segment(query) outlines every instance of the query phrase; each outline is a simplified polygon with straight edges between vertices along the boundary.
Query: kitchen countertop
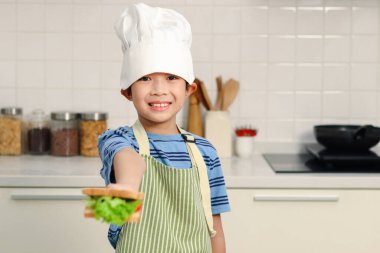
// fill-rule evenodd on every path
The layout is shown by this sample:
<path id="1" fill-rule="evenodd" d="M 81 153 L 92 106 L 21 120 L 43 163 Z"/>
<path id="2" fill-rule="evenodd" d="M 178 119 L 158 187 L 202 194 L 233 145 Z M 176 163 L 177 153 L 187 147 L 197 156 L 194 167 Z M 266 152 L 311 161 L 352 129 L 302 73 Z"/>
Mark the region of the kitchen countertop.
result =
<path id="1" fill-rule="evenodd" d="M 228 188 L 263 188 L 322 189 L 380 189 L 380 173 L 323 173 L 291 174 L 275 174 L 260 154 L 256 154 L 248 159 L 243 159 L 235 157 L 221 160 L 226 184 Z M 0 157 L 0 187 L 80 187 L 99 187 L 104 186 L 104 182 L 99 173 L 101 166 L 100 158 L 88 158 L 79 156 L 75 157 L 69 157 L 37 156 L 23 155 L 18 157 L 6 156 Z"/>

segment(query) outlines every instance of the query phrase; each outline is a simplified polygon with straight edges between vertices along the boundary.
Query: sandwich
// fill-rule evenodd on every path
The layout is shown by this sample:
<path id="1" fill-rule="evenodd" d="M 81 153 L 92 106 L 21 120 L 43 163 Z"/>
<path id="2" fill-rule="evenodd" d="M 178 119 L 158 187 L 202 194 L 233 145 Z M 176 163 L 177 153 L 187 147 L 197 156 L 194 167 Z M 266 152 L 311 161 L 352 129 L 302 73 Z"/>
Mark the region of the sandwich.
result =
<path id="1" fill-rule="evenodd" d="M 122 225 L 127 222 L 133 223 L 139 221 L 141 215 L 142 207 L 142 200 L 145 194 L 141 192 L 135 192 L 127 190 L 123 190 L 111 188 L 86 188 L 82 190 L 83 194 L 87 195 L 88 197 L 85 201 L 85 211 L 84 216 L 87 218 L 94 218 L 110 224 Z"/>

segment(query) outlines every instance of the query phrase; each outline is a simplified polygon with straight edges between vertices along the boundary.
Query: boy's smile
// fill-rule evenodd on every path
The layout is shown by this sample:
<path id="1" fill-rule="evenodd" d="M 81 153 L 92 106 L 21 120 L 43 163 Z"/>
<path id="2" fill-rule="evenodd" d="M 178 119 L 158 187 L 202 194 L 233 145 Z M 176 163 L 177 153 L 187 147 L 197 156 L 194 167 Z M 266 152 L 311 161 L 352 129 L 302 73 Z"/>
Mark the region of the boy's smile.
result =
<path id="1" fill-rule="evenodd" d="M 188 85 L 186 83 L 183 79 L 175 75 L 166 73 L 152 73 L 141 78 L 132 84 L 132 86 L 125 90 L 120 91 L 128 100 L 132 101 L 137 111 L 140 121 L 147 131 L 163 134 L 174 134 L 178 133 L 176 126 L 176 115 L 182 108 L 186 98 L 196 90 L 196 84 Z"/>
<path id="2" fill-rule="evenodd" d="M 151 105 L 152 110 L 161 111 L 167 110 L 171 104 L 171 102 L 164 102 L 157 101 L 149 103 L 150 107 Z"/>

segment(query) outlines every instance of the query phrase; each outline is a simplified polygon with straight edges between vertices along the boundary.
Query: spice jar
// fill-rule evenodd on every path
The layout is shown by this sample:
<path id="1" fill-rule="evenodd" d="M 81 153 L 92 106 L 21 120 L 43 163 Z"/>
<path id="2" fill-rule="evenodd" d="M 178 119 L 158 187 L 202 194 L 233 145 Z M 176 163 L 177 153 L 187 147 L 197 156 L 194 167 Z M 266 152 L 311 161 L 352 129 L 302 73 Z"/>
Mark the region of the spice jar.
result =
<path id="1" fill-rule="evenodd" d="M 73 156 L 78 155 L 79 147 L 79 137 L 78 122 L 79 114 L 71 112 L 51 112 L 51 155 L 58 156 Z"/>
<path id="2" fill-rule="evenodd" d="M 22 152 L 22 145 L 23 141 L 22 134 L 22 109 L 17 107 L 7 107 L 5 108 L 1 108 L 0 123 L 0 155 L 20 155 Z"/>
<path id="3" fill-rule="evenodd" d="M 106 121 L 108 116 L 107 113 L 97 112 L 89 112 L 87 113 L 82 113 L 80 117 L 81 118 L 80 125 L 80 154 L 84 156 L 90 156 L 94 157 L 99 156 L 97 145 L 98 143 L 98 136 L 107 130 L 107 123 Z"/>
<path id="4" fill-rule="evenodd" d="M 41 110 L 35 110 L 28 116 L 27 121 L 28 119 L 27 128 L 27 141 L 28 153 L 35 155 L 40 155 L 48 153 L 50 149 L 50 129 L 48 116 Z"/>

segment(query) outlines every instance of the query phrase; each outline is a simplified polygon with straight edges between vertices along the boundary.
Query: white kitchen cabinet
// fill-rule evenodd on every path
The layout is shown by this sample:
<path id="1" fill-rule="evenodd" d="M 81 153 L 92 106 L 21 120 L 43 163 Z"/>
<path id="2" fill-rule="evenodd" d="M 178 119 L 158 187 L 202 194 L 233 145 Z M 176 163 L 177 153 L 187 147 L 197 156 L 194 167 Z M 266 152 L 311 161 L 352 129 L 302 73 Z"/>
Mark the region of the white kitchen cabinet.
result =
<path id="1" fill-rule="evenodd" d="M 357 253 L 380 253 L 380 190 L 300 190 L 278 189 L 274 190 L 256 189 L 229 189 L 229 195 L 232 211 L 223 215 L 223 222 L 228 252 L 253 253 Z"/>
<path id="2" fill-rule="evenodd" d="M 84 206 L 80 189 L 68 188 L 55 189 L 51 188 L 0 188 L 0 252 L 17 253 L 83 253 L 87 252 L 96 253 L 102 253 L 113 252 L 112 248 L 108 242 L 107 237 L 108 225 L 92 219 L 85 219 L 83 216 Z"/>

